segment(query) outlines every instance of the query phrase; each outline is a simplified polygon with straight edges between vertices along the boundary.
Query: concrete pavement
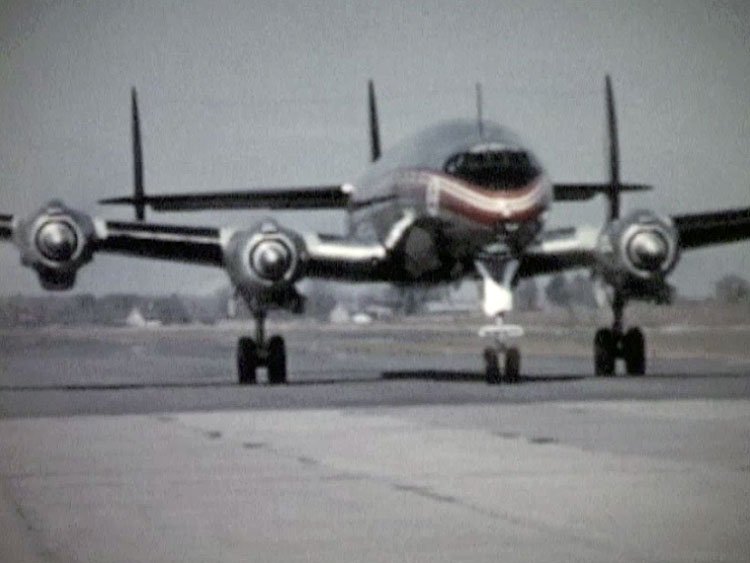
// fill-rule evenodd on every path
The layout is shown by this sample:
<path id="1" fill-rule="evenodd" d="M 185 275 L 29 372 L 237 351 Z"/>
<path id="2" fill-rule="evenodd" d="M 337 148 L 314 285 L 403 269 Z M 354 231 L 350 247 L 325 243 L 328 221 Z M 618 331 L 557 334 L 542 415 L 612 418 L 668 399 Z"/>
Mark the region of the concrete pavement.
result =
<path id="1" fill-rule="evenodd" d="M 237 411 L 148 415 L 7 419 L 0 421 L 0 475 L 9 497 L 3 500 L 0 518 L 10 516 L 25 555 L 62 561 L 557 561 L 747 561 L 750 545 L 746 529 L 750 514 L 750 400 L 690 400 L 686 401 L 608 401 L 310 410 Z M 651 427 L 657 439 L 645 439 Z"/>

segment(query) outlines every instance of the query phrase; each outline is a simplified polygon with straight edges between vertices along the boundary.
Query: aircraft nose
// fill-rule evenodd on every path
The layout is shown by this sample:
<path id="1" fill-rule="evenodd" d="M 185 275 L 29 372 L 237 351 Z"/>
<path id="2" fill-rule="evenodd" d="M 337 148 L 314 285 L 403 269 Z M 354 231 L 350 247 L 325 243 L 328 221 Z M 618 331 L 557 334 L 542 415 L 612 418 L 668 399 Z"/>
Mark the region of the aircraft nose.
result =
<path id="1" fill-rule="evenodd" d="M 668 252 L 668 244 L 664 237 L 659 233 L 652 231 L 644 231 L 634 235 L 628 246 L 628 253 L 635 266 L 641 269 L 652 271 L 659 269 L 666 259 Z"/>

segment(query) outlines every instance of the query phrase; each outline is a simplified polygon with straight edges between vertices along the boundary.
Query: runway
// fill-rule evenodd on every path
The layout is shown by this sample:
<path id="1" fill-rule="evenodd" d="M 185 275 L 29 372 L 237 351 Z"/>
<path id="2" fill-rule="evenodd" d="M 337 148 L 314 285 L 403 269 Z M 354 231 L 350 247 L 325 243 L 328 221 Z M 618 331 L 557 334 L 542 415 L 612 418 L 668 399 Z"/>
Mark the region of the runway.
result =
<path id="1" fill-rule="evenodd" d="M 5 331 L 0 340 L 0 523 L 6 531 L 0 551 L 2 561 L 563 561 L 746 561 L 750 546 L 745 529 L 750 513 L 750 363 L 741 355 L 694 356 L 676 347 L 659 349 L 660 335 L 650 356 L 650 374 L 642 378 L 593 378 L 590 358 L 574 333 L 564 348 L 554 336 L 530 335 L 520 385 L 491 387 L 482 382 L 480 344 L 460 328 L 429 329 L 414 326 L 332 327 L 285 325 L 290 358 L 290 385 L 241 388 L 234 384 L 233 351 L 236 327 L 161 329 L 146 331 L 73 329 Z"/>

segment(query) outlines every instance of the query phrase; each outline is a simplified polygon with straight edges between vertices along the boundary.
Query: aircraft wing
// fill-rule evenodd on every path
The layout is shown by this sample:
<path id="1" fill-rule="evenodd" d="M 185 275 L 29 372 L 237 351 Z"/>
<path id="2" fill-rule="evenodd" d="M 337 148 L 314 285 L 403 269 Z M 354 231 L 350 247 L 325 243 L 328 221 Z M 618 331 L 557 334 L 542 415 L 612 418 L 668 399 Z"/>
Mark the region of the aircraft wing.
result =
<path id="1" fill-rule="evenodd" d="M 92 245 L 93 250 L 139 257 L 161 259 L 195 264 L 221 267 L 223 263 L 223 243 L 230 233 L 214 228 L 167 225 L 159 225 L 139 222 L 95 221 L 95 234 Z"/>
<path id="2" fill-rule="evenodd" d="M 596 247 L 599 230 L 587 227 L 581 228 L 568 228 L 552 230 L 543 234 L 542 239 L 526 248 L 520 260 L 518 275 L 522 277 L 530 277 L 554 273 L 571 269 L 592 267 L 596 261 Z"/>
<path id="3" fill-rule="evenodd" d="M 268 218 L 246 229 L 218 228 L 184 225 L 165 225 L 141 221 L 127 222 L 94 218 L 53 201 L 26 219 L 0 213 L 0 240 L 6 239 L 20 250 L 22 264 L 38 271 L 43 288 L 57 290 L 73 288 L 77 271 L 101 252 L 223 268 L 237 284 L 278 297 L 276 288 L 287 287 L 303 276 L 345 280 L 386 281 L 392 276 L 389 246 L 375 242 L 367 244 L 319 234 L 285 229 Z"/>
<path id="4" fill-rule="evenodd" d="M 109 221 L 93 218 L 65 208 L 59 208 L 53 203 L 51 207 L 24 221 L 12 215 L 0 214 L 0 239 L 15 242 L 22 252 L 31 250 L 51 260 L 63 262 L 79 254 L 91 255 L 96 252 L 102 252 L 222 267 L 222 249 L 232 231 L 213 228 L 191 226 L 163 225 L 140 222 Z M 63 224 L 69 228 L 62 230 L 46 229 L 46 225 Z M 69 254 L 70 258 L 64 258 L 58 253 Z M 66 241 L 66 232 L 73 234 Z"/>
<path id="5" fill-rule="evenodd" d="M 261 188 L 245 191 L 188 193 L 109 198 L 98 202 L 107 205 L 117 205 L 148 206 L 156 211 L 167 212 L 208 210 L 213 209 L 334 209 L 347 207 L 351 191 L 347 184 L 341 185 L 317 186 L 305 188 L 279 188 L 267 189 Z"/>
<path id="6" fill-rule="evenodd" d="M 750 238 L 750 208 L 742 208 L 715 212 L 699 213 L 679 215 L 671 217 L 679 234 L 680 248 L 685 249 L 698 248 L 709 245 L 735 242 Z"/>

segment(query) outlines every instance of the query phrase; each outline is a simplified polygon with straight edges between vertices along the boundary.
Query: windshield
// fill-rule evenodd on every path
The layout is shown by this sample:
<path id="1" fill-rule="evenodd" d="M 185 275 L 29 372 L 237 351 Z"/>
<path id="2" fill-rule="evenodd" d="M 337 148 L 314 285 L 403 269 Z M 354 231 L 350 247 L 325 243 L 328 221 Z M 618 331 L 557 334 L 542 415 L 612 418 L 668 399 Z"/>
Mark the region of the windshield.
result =
<path id="1" fill-rule="evenodd" d="M 459 153 L 449 158 L 444 167 L 445 172 L 469 182 L 493 189 L 506 190 L 524 187 L 540 173 L 540 169 L 525 151 L 508 149 L 494 150 L 472 151 Z"/>

